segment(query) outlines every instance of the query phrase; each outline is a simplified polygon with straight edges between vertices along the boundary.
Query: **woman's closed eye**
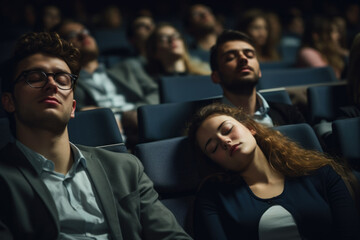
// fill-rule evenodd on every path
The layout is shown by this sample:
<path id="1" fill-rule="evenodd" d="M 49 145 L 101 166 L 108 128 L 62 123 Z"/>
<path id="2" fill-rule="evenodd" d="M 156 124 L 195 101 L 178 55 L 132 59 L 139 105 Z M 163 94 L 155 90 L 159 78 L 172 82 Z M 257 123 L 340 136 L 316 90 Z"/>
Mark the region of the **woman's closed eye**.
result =
<path id="1" fill-rule="evenodd" d="M 220 130 L 221 135 L 225 135 L 223 136 L 230 134 L 233 128 L 233 124 L 229 123 L 224 123 L 226 124 L 223 124 Z"/>

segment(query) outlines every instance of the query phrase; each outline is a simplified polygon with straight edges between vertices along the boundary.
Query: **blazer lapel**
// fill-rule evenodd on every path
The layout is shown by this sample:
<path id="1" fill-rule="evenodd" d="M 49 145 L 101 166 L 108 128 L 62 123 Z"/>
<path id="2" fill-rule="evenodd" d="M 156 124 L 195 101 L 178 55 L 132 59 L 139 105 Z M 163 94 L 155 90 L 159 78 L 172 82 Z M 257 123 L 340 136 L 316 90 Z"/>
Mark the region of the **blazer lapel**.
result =
<path id="1" fill-rule="evenodd" d="M 91 153 L 86 151 L 82 148 L 82 152 L 86 159 L 87 163 L 87 168 L 90 176 L 90 180 L 94 187 L 99 198 L 101 204 L 101 208 L 104 212 L 104 215 L 106 219 L 112 233 L 118 239 L 122 239 L 122 236 L 119 219 L 118 218 L 116 205 L 112 189 L 107 177 L 105 171 L 100 163 Z"/>
<path id="2" fill-rule="evenodd" d="M 128 69 L 123 69 L 123 71 L 118 70 L 114 69 L 108 69 L 107 72 L 112 79 L 116 81 L 116 84 L 121 84 L 121 86 L 134 94 L 140 98 L 142 98 L 142 89 L 138 86 L 140 85 L 136 84 L 134 76 L 130 72 Z"/>
<path id="3" fill-rule="evenodd" d="M 53 222 L 56 227 L 58 232 L 60 232 L 59 218 L 56 206 L 51 194 L 35 170 L 32 166 L 29 161 L 16 146 L 17 145 L 13 144 L 11 149 L 13 158 L 12 159 L 14 165 L 22 172 L 24 176 L 30 184 L 34 189 L 37 194 L 38 194 L 49 211 L 52 217 Z"/>

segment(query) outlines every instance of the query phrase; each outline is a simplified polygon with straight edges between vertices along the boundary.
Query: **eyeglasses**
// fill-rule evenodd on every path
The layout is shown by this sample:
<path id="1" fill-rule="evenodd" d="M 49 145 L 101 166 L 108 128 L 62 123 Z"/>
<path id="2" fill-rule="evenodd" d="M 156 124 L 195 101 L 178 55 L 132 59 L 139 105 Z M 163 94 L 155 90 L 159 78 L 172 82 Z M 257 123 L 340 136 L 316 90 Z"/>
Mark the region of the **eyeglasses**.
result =
<path id="1" fill-rule="evenodd" d="M 41 88 L 45 87 L 49 80 L 49 76 L 52 76 L 57 85 L 58 88 L 64 90 L 69 90 L 73 88 L 74 84 L 78 77 L 77 75 L 72 74 L 64 72 L 50 73 L 46 73 L 42 71 L 38 70 L 31 70 L 27 71 L 23 71 L 14 82 L 16 84 L 22 77 L 24 80 L 30 87 L 35 88 Z"/>
<path id="2" fill-rule="evenodd" d="M 78 37 L 85 35 L 90 35 L 90 31 L 87 29 L 85 28 L 80 31 L 72 31 L 68 34 L 66 35 L 66 39 L 68 40 L 76 38 L 80 38 Z"/>
<path id="3" fill-rule="evenodd" d="M 179 33 L 175 33 L 170 35 L 162 34 L 158 35 L 157 38 L 158 41 L 163 43 L 168 42 L 175 40 L 181 39 L 181 35 Z"/>

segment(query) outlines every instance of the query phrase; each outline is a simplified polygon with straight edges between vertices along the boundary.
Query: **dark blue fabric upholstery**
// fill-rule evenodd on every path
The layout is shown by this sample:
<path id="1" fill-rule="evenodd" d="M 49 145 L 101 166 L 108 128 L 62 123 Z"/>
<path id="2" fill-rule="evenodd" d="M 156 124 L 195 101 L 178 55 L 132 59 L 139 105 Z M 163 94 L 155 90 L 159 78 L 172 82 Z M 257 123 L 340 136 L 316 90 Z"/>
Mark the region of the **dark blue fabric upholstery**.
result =
<path id="1" fill-rule="evenodd" d="M 172 76 L 162 77 L 159 79 L 160 89 L 160 103 L 169 103 L 190 101 L 197 100 L 214 97 L 222 95 L 222 90 L 219 84 L 214 84 L 209 76 L 186 75 L 182 76 Z"/>
<path id="2" fill-rule="evenodd" d="M 191 118 L 194 113 L 201 107 L 210 104 L 220 99 L 218 98 L 212 98 L 203 100 L 187 102 L 172 103 L 152 105 L 148 105 L 142 106 L 138 108 L 138 122 L 139 142 L 146 142 L 176 137 L 184 135 L 184 131 L 186 128 L 186 124 Z"/>
<path id="3" fill-rule="evenodd" d="M 268 101 L 274 102 L 283 103 L 287 104 L 292 105 L 292 103 L 289 95 L 287 91 L 283 89 L 283 90 L 262 91 L 260 91 L 260 94 Z"/>
<path id="4" fill-rule="evenodd" d="M 122 152 L 127 152 L 124 142 L 121 135 L 113 113 L 110 109 L 106 108 L 101 108 L 92 110 L 76 112 L 75 117 L 69 121 L 68 128 L 70 141 L 73 143 L 78 144 L 89 146 L 100 147 L 108 150 Z"/>
<path id="5" fill-rule="evenodd" d="M 347 87 L 344 83 L 343 85 L 331 85 L 315 86 L 307 88 L 308 110 L 308 114 L 310 123 L 313 124 L 319 123 L 322 120 L 332 121 L 336 119 L 337 112 L 340 106 L 344 106 L 349 104 L 347 93 Z"/>
<path id="6" fill-rule="evenodd" d="M 349 162 L 355 169 L 360 170 L 360 118 L 359 117 L 355 118 L 352 118 L 335 120 L 332 124 L 334 145 L 337 149 L 340 155 L 348 160 Z"/>
<path id="7" fill-rule="evenodd" d="M 339 81 L 336 77 L 335 73 L 331 67 L 319 67 L 317 68 L 299 68 L 277 69 L 266 69 L 262 70 L 262 75 L 257 86 L 257 90 L 283 87 L 294 86 L 306 85 L 322 83 L 327 83 Z"/>

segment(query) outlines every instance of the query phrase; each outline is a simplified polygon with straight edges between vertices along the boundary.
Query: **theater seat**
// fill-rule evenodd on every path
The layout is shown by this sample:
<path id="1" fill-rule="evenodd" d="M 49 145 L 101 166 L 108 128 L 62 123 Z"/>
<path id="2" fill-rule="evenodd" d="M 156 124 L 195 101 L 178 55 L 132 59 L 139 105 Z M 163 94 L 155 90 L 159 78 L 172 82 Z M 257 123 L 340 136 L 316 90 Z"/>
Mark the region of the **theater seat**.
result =
<path id="1" fill-rule="evenodd" d="M 105 149 L 112 151 L 121 152 L 127 152 L 127 149 L 125 145 L 113 113 L 110 109 L 106 108 L 98 108 L 98 109 L 76 112 L 75 117 L 69 121 L 68 128 L 70 141 L 75 144 L 79 144 L 89 146 L 97 147 Z"/>

